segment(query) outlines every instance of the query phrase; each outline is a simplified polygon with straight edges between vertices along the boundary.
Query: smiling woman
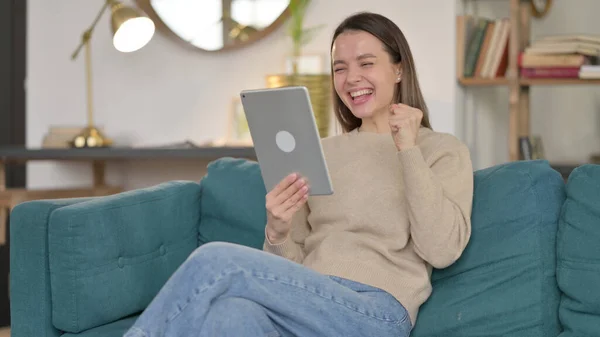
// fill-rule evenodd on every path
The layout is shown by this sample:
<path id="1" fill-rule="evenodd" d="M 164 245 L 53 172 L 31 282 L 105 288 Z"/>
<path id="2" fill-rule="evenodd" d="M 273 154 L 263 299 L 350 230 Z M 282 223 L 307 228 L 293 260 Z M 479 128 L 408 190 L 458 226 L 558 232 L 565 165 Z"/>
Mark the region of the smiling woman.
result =
<path id="1" fill-rule="evenodd" d="M 246 46 L 266 36 L 279 27 L 288 16 L 289 0 L 205 0 L 201 1 L 193 0 L 136 0 L 138 5 L 154 20 L 160 31 L 188 47 L 209 52 L 229 50 Z"/>
<path id="2" fill-rule="evenodd" d="M 401 103 L 420 110 L 423 114 L 421 126 L 431 128 L 428 115 L 428 110 L 420 88 L 412 53 L 403 32 L 390 20 L 377 15 L 365 14 L 354 16 L 341 23 L 334 33 L 331 45 L 333 84 L 337 94 L 333 101 L 335 113 L 344 131 L 348 132 L 358 128 L 367 129 L 377 129 L 382 125 L 387 125 L 387 118 L 391 103 Z"/>

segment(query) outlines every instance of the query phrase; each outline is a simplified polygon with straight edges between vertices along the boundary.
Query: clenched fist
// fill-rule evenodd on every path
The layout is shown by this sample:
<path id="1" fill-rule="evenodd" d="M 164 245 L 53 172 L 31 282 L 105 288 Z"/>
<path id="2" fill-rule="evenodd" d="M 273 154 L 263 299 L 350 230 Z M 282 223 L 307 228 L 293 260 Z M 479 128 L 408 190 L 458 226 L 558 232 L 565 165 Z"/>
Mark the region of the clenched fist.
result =
<path id="1" fill-rule="evenodd" d="M 307 202 L 309 187 L 305 179 L 294 173 L 286 177 L 269 192 L 266 196 L 267 224 L 266 229 L 266 234 L 268 239 L 271 243 L 276 244 L 285 241 L 291 229 L 293 215 Z"/>
<path id="2" fill-rule="evenodd" d="M 404 104 L 392 104 L 390 107 L 390 112 L 389 123 L 393 139 L 396 146 L 399 151 L 415 146 L 423 115 L 423 113 L 420 109 L 414 108 Z"/>

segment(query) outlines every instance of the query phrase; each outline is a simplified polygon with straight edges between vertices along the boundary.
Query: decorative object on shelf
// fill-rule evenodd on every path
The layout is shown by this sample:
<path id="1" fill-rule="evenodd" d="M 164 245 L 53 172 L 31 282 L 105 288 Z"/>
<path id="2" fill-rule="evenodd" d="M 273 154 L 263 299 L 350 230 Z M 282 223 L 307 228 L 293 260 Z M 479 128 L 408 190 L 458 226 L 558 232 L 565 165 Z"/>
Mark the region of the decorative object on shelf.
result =
<path id="1" fill-rule="evenodd" d="M 286 67 L 289 71 L 283 74 L 274 74 L 266 76 L 267 87 L 272 88 L 287 86 L 304 86 L 308 90 L 319 133 L 321 137 L 328 137 L 331 115 L 330 110 L 331 102 L 331 76 L 322 69 L 319 71 L 315 71 L 314 66 L 319 64 L 318 56 L 310 55 L 303 55 L 302 51 L 302 47 L 313 39 L 315 35 L 324 25 L 319 25 L 307 28 L 304 27 L 304 17 L 310 0 L 291 0 L 289 5 L 290 17 L 287 28 L 287 33 L 290 38 L 292 44 L 292 48 L 291 56 L 286 58 Z M 310 69 L 306 71 L 305 65 L 309 65 Z"/>
<path id="2" fill-rule="evenodd" d="M 90 43 L 93 31 L 104 12 L 110 5 L 111 13 L 111 23 L 113 34 L 113 45 L 118 51 L 126 53 L 135 51 L 145 46 L 151 39 L 155 31 L 155 27 L 152 20 L 144 16 L 135 9 L 124 5 L 118 1 L 114 0 L 107 0 L 90 27 L 83 34 L 80 44 L 72 55 L 72 60 L 76 59 L 81 49 L 85 46 L 85 62 L 86 76 L 87 98 L 88 126 L 81 131 L 72 141 L 71 146 L 76 148 L 91 147 L 104 147 L 112 145 L 112 141 L 108 138 L 95 126 L 93 116 L 92 74 L 91 67 L 91 58 Z"/>
<path id="3" fill-rule="evenodd" d="M 533 160 L 546 159 L 545 151 L 544 150 L 543 143 L 542 139 L 540 135 L 533 135 L 531 136 L 530 136 L 532 148 L 532 158 Z"/>
<path id="4" fill-rule="evenodd" d="M 547 15 L 552 5 L 552 0 L 530 0 L 531 2 L 531 6 L 532 14 L 534 17 L 541 18 Z"/>
<path id="5" fill-rule="evenodd" d="M 307 54 L 303 55 L 286 57 L 284 66 L 286 74 L 290 74 L 294 73 L 301 74 L 315 74 L 319 75 L 324 73 L 325 68 L 325 61 L 323 55 L 315 54 Z"/>
<path id="6" fill-rule="evenodd" d="M 64 149 L 72 147 L 72 143 L 73 139 L 81 133 L 82 129 L 80 126 L 58 125 L 51 125 L 46 133 L 43 137 L 42 142 L 42 148 L 55 148 L 57 149 L 62 148 Z M 103 128 L 97 125 L 95 127 L 103 134 Z"/>
<path id="7" fill-rule="evenodd" d="M 212 52 L 227 51 L 247 46 L 260 40 L 275 31 L 289 16 L 288 5 L 291 0 L 255 0 L 251 1 L 235 0 L 204 1 L 198 0 L 136 0 L 137 4 L 155 21 L 158 30 L 186 48 L 190 48 L 197 51 Z"/>
<path id="8" fill-rule="evenodd" d="M 542 141 L 541 136 L 537 135 L 533 135 L 528 137 L 520 137 L 519 139 L 521 150 L 521 160 L 536 160 L 545 159 L 545 154 Z"/>
<path id="9" fill-rule="evenodd" d="M 253 146 L 253 143 L 248 125 L 243 107 L 239 98 L 234 98 L 232 101 L 232 106 L 229 114 L 227 135 L 223 145 L 236 146 Z"/>

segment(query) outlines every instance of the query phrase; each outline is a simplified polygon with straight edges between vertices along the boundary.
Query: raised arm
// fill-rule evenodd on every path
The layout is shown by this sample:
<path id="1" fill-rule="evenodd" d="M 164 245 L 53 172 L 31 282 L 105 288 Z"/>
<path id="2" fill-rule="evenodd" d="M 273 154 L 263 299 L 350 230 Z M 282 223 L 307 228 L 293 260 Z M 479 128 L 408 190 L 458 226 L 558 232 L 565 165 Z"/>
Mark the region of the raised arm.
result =
<path id="1" fill-rule="evenodd" d="M 473 169 L 468 148 L 452 136 L 437 137 L 425 158 L 422 146 L 416 146 L 397 153 L 402 166 L 406 200 L 411 227 L 410 232 L 417 254 L 436 268 L 444 268 L 452 264 L 460 257 L 468 242 L 471 234 L 471 216 L 473 192 Z"/>

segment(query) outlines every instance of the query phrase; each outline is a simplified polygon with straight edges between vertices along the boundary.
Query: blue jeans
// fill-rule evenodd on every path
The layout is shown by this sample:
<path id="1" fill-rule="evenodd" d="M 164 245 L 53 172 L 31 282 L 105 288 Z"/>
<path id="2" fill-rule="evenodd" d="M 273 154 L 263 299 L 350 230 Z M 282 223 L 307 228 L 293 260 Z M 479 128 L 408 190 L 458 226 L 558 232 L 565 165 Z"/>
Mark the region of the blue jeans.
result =
<path id="1" fill-rule="evenodd" d="M 408 337 L 412 326 L 406 309 L 390 294 L 378 288 L 337 277 L 324 275 L 284 258 L 256 249 L 228 243 L 209 243 L 197 248 L 172 276 L 124 337 L 178 337 L 215 336 L 224 337 L 267 336 L 271 337 L 288 336 L 347 336 Z"/>

